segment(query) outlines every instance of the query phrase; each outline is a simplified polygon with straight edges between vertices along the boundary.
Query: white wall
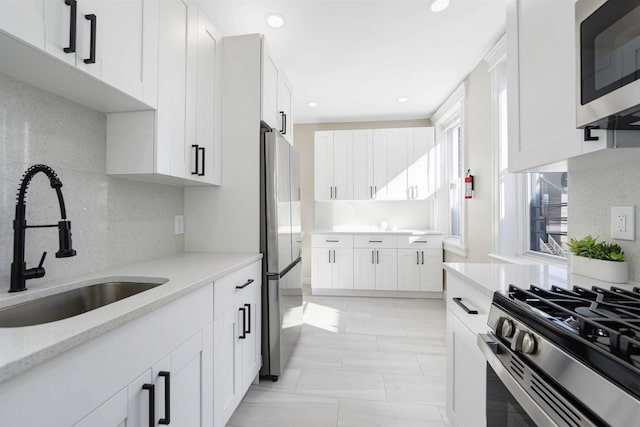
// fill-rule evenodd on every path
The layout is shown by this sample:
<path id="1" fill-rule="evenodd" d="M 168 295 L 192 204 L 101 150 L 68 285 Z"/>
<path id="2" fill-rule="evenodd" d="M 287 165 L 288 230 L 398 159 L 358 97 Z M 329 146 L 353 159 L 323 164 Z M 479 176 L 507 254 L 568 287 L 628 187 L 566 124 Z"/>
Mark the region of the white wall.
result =
<path id="1" fill-rule="evenodd" d="M 48 165 L 56 171 L 62 183 L 67 213 L 72 225 L 73 245 L 77 252 L 76 257 L 56 259 L 54 255 L 58 248 L 57 228 L 27 229 L 26 234 L 26 256 L 27 268 L 37 265 L 43 251 L 49 252 L 45 264 L 46 274 L 44 278 L 26 281 L 29 289 L 50 281 L 145 259 L 181 252 L 184 246 L 184 237 L 174 235 L 174 216 L 183 213 L 183 188 L 137 182 L 106 176 L 106 119 L 105 115 L 0 74 L 0 206 L 2 210 L 0 217 L 0 280 L 5 292 L 8 288 L 13 251 L 13 222 L 18 187 L 23 173 L 29 166 L 40 163 Z M 55 194 L 44 174 L 37 174 L 28 187 L 26 210 L 28 224 L 54 224 L 61 218 Z"/>
<path id="2" fill-rule="evenodd" d="M 467 219 L 465 225 L 467 252 L 466 259 L 451 252 L 445 252 L 445 261 L 450 262 L 489 262 L 488 254 L 492 251 L 492 206 L 493 190 L 492 173 L 493 163 L 491 74 L 486 63 L 483 59 L 465 80 L 464 121 L 463 127 L 465 148 L 464 157 L 464 169 L 470 169 L 474 179 L 474 191 L 473 198 L 464 200 Z"/>
<path id="3" fill-rule="evenodd" d="M 385 222 L 389 230 L 416 229 L 433 229 L 433 204 L 431 200 L 425 201 L 323 201 L 315 203 L 315 229 L 347 228 L 357 226 L 368 226 L 377 228 L 381 226 L 381 222 Z"/>
<path id="4" fill-rule="evenodd" d="M 314 124 L 299 124 L 294 126 L 294 144 L 300 155 L 301 167 L 301 183 L 302 229 L 304 234 L 303 243 L 303 277 L 311 277 L 311 240 L 310 233 L 315 227 L 314 164 L 314 131 L 333 130 L 369 129 L 416 127 L 432 126 L 431 120 L 425 119 L 423 120 L 393 121 L 363 122 L 328 123 Z M 385 218 L 392 222 L 392 218 Z"/>

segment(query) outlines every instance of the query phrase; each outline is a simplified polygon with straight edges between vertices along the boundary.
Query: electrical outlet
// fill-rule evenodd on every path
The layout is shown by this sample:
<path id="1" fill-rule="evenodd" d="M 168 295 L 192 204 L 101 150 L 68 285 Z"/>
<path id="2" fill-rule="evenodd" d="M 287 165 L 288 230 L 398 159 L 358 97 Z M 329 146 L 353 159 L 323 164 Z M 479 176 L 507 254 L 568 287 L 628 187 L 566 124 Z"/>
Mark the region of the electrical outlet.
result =
<path id="1" fill-rule="evenodd" d="M 623 240 L 635 240 L 635 206 L 624 206 L 622 207 L 611 207 L 611 238 Z"/>
<path id="2" fill-rule="evenodd" d="M 182 215 L 176 215 L 174 219 L 175 231 L 175 235 L 179 235 L 184 234 L 184 216 Z"/>

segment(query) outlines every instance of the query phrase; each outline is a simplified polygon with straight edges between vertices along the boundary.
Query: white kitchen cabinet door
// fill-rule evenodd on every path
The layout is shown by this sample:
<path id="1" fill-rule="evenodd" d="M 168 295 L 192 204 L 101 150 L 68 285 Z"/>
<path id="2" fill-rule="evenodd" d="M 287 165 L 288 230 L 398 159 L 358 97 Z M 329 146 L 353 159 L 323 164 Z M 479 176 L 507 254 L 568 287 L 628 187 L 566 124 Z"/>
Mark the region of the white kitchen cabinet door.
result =
<path id="1" fill-rule="evenodd" d="M 398 286 L 397 267 L 398 269 L 397 258 L 397 249 L 386 249 L 382 248 L 375 250 L 376 254 L 375 275 L 375 290 L 397 290 Z"/>
<path id="2" fill-rule="evenodd" d="M 421 263 L 420 250 L 412 249 L 398 249 L 398 290 L 413 291 L 419 291 L 421 287 Z"/>
<path id="3" fill-rule="evenodd" d="M 100 6 L 100 12 L 97 16 L 97 26 L 99 33 L 97 45 L 101 70 L 101 77 L 104 82 L 138 99 L 143 99 L 143 94 L 145 71 L 143 60 L 144 34 L 143 30 L 144 14 L 150 13 L 149 9 L 158 7 L 152 0 L 120 0 L 116 1 L 102 0 Z"/>
<path id="4" fill-rule="evenodd" d="M 353 131 L 335 131 L 333 139 L 333 179 L 334 191 L 333 200 L 353 200 Z"/>
<path id="5" fill-rule="evenodd" d="M 158 78 L 158 101 L 157 120 L 156 168 L 158 173 L 180 178 L 185 178 L 185 143 L 186 99 L 186 67 L 188 20 L 188 4 L 182 0 L 168 0 L 159 3 L 159 25 L 161 29 L 159 36 Z"/>
<path id="6" fill-rule="evenodd" d="M 462 427 L 486 427 L 486 360 L 476 344 L 477 336 L 463 324 L 452 311 L 447 311 L 448 335 L 448 376 L 451 383 L 451 400 L 448 404 L 456 424 Z"/>
<path id="7" fill-rule="evenodd" d="M 333 197 L 333 170 L 334 166 L 333 159 L 333 131 L 319 131 L 315 132 L 314 143 L 314 162 L 315 166 L 314 177 L 314 184 L 315 200 L 331 200 Z"/>
<path id="8" fill-rule="evenodd" d="M 443 291 L 442 249 L 422 249 L 420 256 L 420 291 L 441 292 Z"/>
<path id="9" fill-rule="evenodd" d="M 76 58 L 80 51 L 80 47 L 77 36 L 81 27 L 81 21 L 84 17 L 78 9 L 78 4 L 71 3 L 68 5 L 63 1 L 55 1 L 41 0 L 44 6 L 45 33 L 44 42 L 44 50 L 51 55 L 75 67 L 76 65 Z M 70 30 L 72 20 L 76 21 L 76 37 L 72 39 Z"/>
<path id="10" fill-rule="evenodd" d="M 354 254 L 354 274 L 353 285 L 354 289 L 369 290 L 375 289 L 376 280 L 375 249 L 367 248 L 357 248 L 353 250 Z"/>
<path id="11" fill-rule="evenodd" d="M 409 198 L 407 185 L 408 181 L 408 171 L 407 167 L 408 149 L 413 139 L 413 130 L 410 128 L 402 128 L 400 129 L 393 129 L 391 133 L 391 141 L 388 146 L 387 159 L 388 164 L 387 177 L 387 193 L 385 198 L 389 200 L 406 200 Z"/>
<path id="12" fill-rule="evenodd" d="M 120 391 L 73 426 L 78 427 L 108 427 L 131 426 L 149 426 L 149 416 L 150 394 L 149 390 L 143 389 L 143 385 L 148 384 L 152 384 L 152 378 L 151 371 L 148 370 L 129 384 L 128 386 Z"/>
<path id="13" fill-rule="evenodd" d="M 389 145 L 391 142 L 391 129 L 379 129 L 373 131 L 373 169 L 374 175 L 373 182 L 374 190 L 373 188 L 374 197 L 372 198 L 379 200 L 384 200 L 388 199 L 389 190 L 388 185 L 388 172 L 389 168 L 388 161 L 388 154 Z"/>
<path id="14" fill-rule="evenodd" d="M 240 377 L 241 355 L 239 344 L 241 313 L 236 305 L 229 302 L 230 308 L 221 316 L 214 320 L 214 346 L 215 350 L 214 363 L 214 426 L 223 426 L 232 414 L 240 398 L 241 381 Z"/>
<path id="15" fill-rule="evenodd" d="M 315 288 L 332 288 L 332 256 L 333 254 L 332 249 L 326 248 L 312 248 L 312 286 Z"/>
<path id="16" fill-rule="evenodd" d="M 187 140 L 185 145 L 187 162 L 187 175 L 193 178 L 195 182 L 220 185 L 221 175 L 221 152 L 220 139 L 218 135 L 220 123 L 216 106 L 217 102 L 220 72 L 218 63 L 220 55 L 219 48 L 220 35 L 202 10 L 198 9 L 197 16 L 190 20 L 195 27 L 194 32 L 195 41 L 190 62 L 192 69 L 189 73 L 190 80 L 188 101 Z"/>
<path id="17" fill-rule="evenodd" d="M 239 335 L 246 337 L 241 340 L 242 366 L 242 377 L 241 379 L 243 392 L 248 389 L 255 378 L 258 374 L 261 368 L 261 292 L 258 283 L 254 282 L 244 290 L 246 295 L 243 299 L 242 306 L 245 310 L 244 315 L 244 323 L 242 317 L 240 320 L 240 328 L 245 327 L 245 333 Z"/>
<path id="18" fill-rule="evenodd" d="M 582 153 L 582 132 L 576 129 L 576 86 L 575 33 L 575 0 L 562 0 L 551 2 L 544 0 L 508 0 L 507 5 L 507 71 L 507 83 L 509 135 L 509 171 L 521 171 L 531 169 L 566 159 Z M 542 21 L 547 31 L 539 31 Z"/>
<path id="19" fill-rule="evenodd" d="M 279 113 L 278 106 L 278 68 L 270 53 L 269 47 L 266 41 L 262 37 L 262 87 L 261 116 L 263 121 L 272 128 L 280 129 Z"/>
<path id="20" fill-rule="evenodd" d="M 77 46 L 75 64 L 77 68 L 99 79 L 102 79 L 102 63 L 103 45 L 102 41 L 106 28 L 102 21 L 102 12 L 103 0 L 85 0 L 77 2 Z"/>
<path id="21" fill-rule="evenodd" d="M 374 163 L 373 130 L 354 130 L 353 133 L 353 172 L 354 200 L 370 200 L 374 198 Z"/>
<path id="22" fill-rule="evenodd" d="M 281 70 L 278 70 L 278 116 L 280 119 L 279 129 L 281 134 L 289 143 L 293 145 L 293 125 L 292 102 L 292 88 L 290 82 Z"/>
<path id="23" fill-rule="evenodd" d="M 353 289 L 354 285 L 354 250 L 349 248 L 334 248 L 332 257 L 333 261 L 332 268 L 332 288 L 339 289 Z"/>
<path id="24" fill-rule="evenodd" d="M 45 41 L 45 16 L 44 9 L 46 4 L 45 0 L 0 0 L 0 7 L 3 11 L 0 14 L 0 29 L 39 49 L 44 49 Z M 67 44 L 69 39 L 69 25 L 70 7 L 65 5 L 61 0 L 57 6 L 60 10 L 62 20 L 59 24 L 62 28 L 66 28 L 66 37 Z M 66 21 L 67 25 L 65 26 L 64 17 L 63 13 L 66 13 Z"/>
<path id="25" fill-rule="evenodd" d="M 429 166 L 430 168 L 429 156 L 432 155 L 431 150 L 434 145 L 434 130 L 430 127 L 424 128 L 414 128 L 412 140 L 409 145 L 408 154 L 408 198 L 411 200 L 423 200 L 429 197 Z"/>

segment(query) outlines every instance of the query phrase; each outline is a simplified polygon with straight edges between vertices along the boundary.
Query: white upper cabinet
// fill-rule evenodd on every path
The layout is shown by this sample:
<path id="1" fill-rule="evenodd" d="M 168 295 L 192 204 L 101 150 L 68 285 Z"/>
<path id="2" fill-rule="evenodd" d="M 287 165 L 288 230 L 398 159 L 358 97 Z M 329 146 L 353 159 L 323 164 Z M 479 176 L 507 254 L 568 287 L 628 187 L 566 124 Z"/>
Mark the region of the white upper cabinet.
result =
<path id="1" fill-rule="evenodd" d="M 270 127 L 278 130 L 283 137 L 291 144 L 293 144 L 293 126 L 292 103 L 292 87 L 283 70 L 278 67 L 277 62 L 273 57 L 270 51 L 267 41 L 262 36 L 262 50 L 261 54 L 262 76 L 261 119 Z"/>
<path id="2" fill-rule="evenodd" d="M 108 112 L 152 108 L 156 106 L 156 80 L 152 71 L 157 67 L 157 55 L 146 52 L 157 45 L 158 30 L 157 21 L 158 2 L 150 0 L 0 0 L 0 36 L 5 38 L 6 43 L 0 44 L 2 56 L 13 59 L 3 66 L 3 72 L 44 89 L 100 111 Z M 72 65 L 64 68 L 62 64 Z"/>
<path id="3" fill-rule="evenodd" d="M 428 179 L 435 176 L 434 137 L 433 127 L 412 128 L 336 131 L 318 131 L 315 135 L 315 164 L 316 200 L 410 200 L 427 199 L 433 192 L 434 179 Z M 353 185 L 353 192 L 345 192 L 334 188 L 339 182 Z M 332 161 L 340 163 L 338 171 Z M 348 150 L 352 151 L 338 153 L 334 150 Z"/>
<path id="4" fill-rule="evenodd" d="M 278 71 L 278 113 L 281 121 L 279 129 L 284 138 L 293 145 L 293 126 L 292 103 L 292 86 L 282 70 Z"/>
<path id="5" fill-rule="evenodd" d="M 320 131 L 315 133 L 314 149 L 315 157 L 315 200 L 353 200 L 353 131 Z"/>
<path id="6" fill-rule="evenodd" d="M 158 108 L 154 111 L 142 111 L 107 114 L 107 174 L 127 177 L 133 179 L 179 185 L 220 184 L 220 157 L 219 114 L 220 97 L 219 34 L 193 0 L 166 0 L 159 2 L 158 25 L 160 29 L 157 51 Z"/>
<path id="7" fill-rule="evenodd" d="M 576 53 L 575 0 L 560 0 L 551 2 L 546 0 L 507 0 L 507 79 L 509 150 L 509 171 L 566 170 L 568 159 L 607 148 L 607 138 L 612 136 L 603 130 L 593 130 L 592 134 L 600 138 L 596 141 L 586 141 L 583 130 L 576 128 Z M 540 31 L 540 22 L 544 22 L 545 31 Z"/>

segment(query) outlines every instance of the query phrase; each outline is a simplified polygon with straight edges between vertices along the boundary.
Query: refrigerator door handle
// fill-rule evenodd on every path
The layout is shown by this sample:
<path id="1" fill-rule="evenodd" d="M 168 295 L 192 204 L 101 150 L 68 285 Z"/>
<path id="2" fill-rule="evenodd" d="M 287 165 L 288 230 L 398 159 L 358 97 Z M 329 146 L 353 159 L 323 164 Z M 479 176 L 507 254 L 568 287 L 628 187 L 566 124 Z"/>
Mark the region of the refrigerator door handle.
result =
<path id="1" fill-rule="evenodd" d="M 266 272 L 267 280 L 277 280 L 284 277 L 288 272 L 294 268 L 297 264 L 301 262 L 301 257 L 299 257 L 296 259 L 286 267 L 280 272 L 278 273 L 270 272 Z"/>

